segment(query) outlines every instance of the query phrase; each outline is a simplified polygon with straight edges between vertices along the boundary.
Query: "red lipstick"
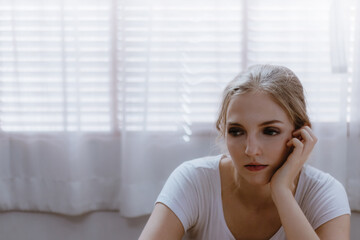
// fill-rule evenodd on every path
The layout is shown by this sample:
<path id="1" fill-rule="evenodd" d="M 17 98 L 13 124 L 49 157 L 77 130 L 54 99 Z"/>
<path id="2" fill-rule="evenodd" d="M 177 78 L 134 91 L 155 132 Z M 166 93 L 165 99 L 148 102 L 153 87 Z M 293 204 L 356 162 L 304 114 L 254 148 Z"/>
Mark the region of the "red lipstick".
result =
<path id="1" fill-rule="evenodd" d="M 245 165 L 245 168 L 248 170 L 253 172 L 258 171 L 265 169 L 268 165 L 264 165 L 256 163 L 253 163 Z"/>

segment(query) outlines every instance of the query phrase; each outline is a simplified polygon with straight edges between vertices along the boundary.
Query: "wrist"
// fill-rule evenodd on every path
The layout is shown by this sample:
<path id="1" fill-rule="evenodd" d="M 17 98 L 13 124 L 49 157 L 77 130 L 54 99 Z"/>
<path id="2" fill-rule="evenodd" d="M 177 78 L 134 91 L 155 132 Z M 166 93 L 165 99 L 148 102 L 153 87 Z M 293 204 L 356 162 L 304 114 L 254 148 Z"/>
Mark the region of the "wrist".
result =
<path id="1" fill-rule="evenodd" d="M 286 180 L 284 179 L 273 181 L 270 182 L 271 193 L 273 197 L 279 195 L 279 196 L 284 195 L 290 195 L 294 196 L 296 191 L 297 186 L 299 181 L 301 171 L 292 179 Z"/>
<path id="2" fill-rule="evenodd" d="M 279 203 L 283 202 L 289 199 L 294 199 L 294 195 L 290 188 L 282 187 L 274 187 L 276 188 L 271 188 L 272 199 L 276 205 Z"/>

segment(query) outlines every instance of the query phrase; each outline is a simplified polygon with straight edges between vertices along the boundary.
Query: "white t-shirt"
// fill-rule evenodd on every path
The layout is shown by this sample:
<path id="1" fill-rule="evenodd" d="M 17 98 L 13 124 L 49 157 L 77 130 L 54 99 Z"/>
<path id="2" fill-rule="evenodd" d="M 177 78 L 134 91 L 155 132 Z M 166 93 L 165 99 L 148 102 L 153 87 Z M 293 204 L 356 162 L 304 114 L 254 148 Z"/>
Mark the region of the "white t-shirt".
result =
<path id="1" fill-rule="evenodd" d="M 156 201 L 165 204 L 174 212 L 181 222 L 186 232 L 185 239 L 209 240 L 235 240 L 227 225 L 223 214 L 219 165 L 222 155 L 209 157 L 201 158 L 185 162 L 175 169 L 168 179 Z M 321 171 L 310 166 L 305 165 L 301 173 L 295 195 L 295 198 L 314 230 L 324 223 L 336 217 L 351 213 L 346 193 L 341 183 L 328 174 Z M 285 232 L 282 227 L 269 240 L 286 240 Z"/>

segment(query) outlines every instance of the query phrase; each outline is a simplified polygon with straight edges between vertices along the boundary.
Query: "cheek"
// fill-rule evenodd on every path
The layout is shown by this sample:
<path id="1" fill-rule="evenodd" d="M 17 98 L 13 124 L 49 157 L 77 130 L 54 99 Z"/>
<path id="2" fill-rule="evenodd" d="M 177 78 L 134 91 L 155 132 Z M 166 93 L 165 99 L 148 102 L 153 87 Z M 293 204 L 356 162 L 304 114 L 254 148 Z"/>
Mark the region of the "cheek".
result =
<path id="1" fill-rule="evenodd" d="M 235 144 L 233 140 L 228 137 L 226 139 L 226 145 L 229 152 L 231 152 L 235 146 Z"/>
<path id="2" fill-rule="evenodd" d="M 269 145 L 269 149 L 272 150 L 274 154 L 274 158 L 278 159 L 277 160 L 282 162 L 288 155 L 290 150 L 290 148 L 286 146 L 286 145 L 289 140 L 290 139 L 285 138 L 281 138 L 276 141 L 274 141 L 270 144 Z"/>
<path id="3" fill-rule="evenodd" d="M 226 143 L 228 151 L 231 153 L 231 152 L 236 153 L 240 153 L 243 147 L 242 148 L 243 144 L 243 143 L 239 137 L 237 138 L 227 137 L 226 139 Z"/>

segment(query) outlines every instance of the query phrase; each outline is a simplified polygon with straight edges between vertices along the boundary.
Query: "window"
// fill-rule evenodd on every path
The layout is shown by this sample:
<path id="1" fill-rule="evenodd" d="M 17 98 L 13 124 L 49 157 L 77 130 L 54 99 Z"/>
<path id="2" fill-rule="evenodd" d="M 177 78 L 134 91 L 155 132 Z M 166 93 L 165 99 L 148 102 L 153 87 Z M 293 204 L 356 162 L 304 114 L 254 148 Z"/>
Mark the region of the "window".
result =
<path id="1" fill-rule="evenodd" d="M 307 89 L 310 110 L 313 120 L 321 122 L 335 122 L 349 114 L 350 108 L 346 105 L 352 100 L 343 94 L 344 90 L 351 91 L 347 84 L 350 80 L 347 69 L 343 73 L 333 74 L 331 31 L 330 7 L 329 0 L 321 0 L 314 3 L 309 0 L 292 2 L 284 1 L 247 0 L 205 1 L 176 0 L 168 1 L 118 1 L 114 0 L 50 1 L 31 0 L 27 1 L 0 1 L 0 129 L 7 132 L 114 132 L 123 130 L 132 131 L 183 131 L 190 136 L 194 125 L 206 125 L 214 122 L 221 90 L 227 82 L 246 66 L 258 63 L 269 63 L 286 65 L 297 73 Z M 354 21 L 351 17 L 352 24 L 347 33 L 352 38 Z M 345 44 L 347 53 L 351 56 L 351 44 Z"/>

